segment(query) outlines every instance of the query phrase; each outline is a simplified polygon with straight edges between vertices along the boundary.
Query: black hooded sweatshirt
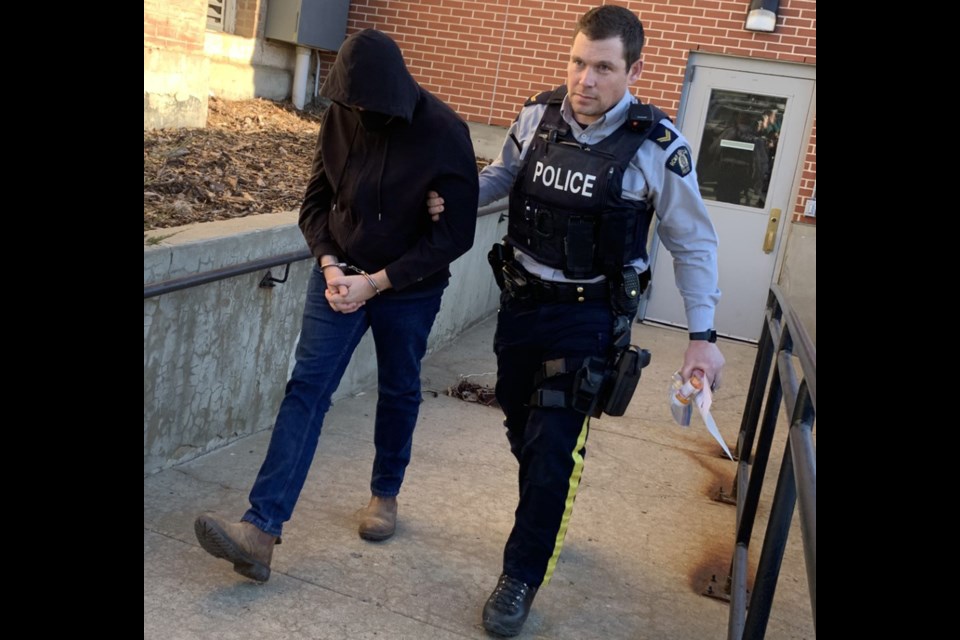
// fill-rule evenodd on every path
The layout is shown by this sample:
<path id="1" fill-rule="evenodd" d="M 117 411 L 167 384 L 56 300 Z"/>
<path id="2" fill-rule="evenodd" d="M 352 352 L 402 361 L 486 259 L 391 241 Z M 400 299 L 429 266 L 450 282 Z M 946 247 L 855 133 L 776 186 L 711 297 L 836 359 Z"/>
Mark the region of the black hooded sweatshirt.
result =
<path id="1" fill-rule="evenodd" d="M 416 83 L 405 66 L 400 49 L 391 38 L 370 28 L 347 37 L 319 94 L 332 101 L 323 118 L 312 171 L 298 223 L 314 256 L 330 255 L 370 273 L 385 268 L 393 288 L 399 291 L 433 287 L 449 278 L 449 264 L 472 247 L 477 216 L 478 174 L 468 127 L 454 111 Z M 443 196 L 446 208 L 437 223 L 432 222 L 426 208 L 426 192 L 432 188 Z M 392 117 L 380 131 L 367 131 L 362 125 L 357 108 Z"/>

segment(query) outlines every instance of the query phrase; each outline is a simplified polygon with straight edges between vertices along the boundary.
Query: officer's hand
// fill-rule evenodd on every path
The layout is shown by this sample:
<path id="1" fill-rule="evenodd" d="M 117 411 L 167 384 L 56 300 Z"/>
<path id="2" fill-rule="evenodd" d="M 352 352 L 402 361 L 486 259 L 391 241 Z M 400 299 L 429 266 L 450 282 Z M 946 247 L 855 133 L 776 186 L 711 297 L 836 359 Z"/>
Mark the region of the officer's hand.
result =
<path id="1" fill-rule="evenodd" d="M 435 191 L 430 190 L 427 194 L 427 208 L 433 222 L 438 222 L 441 214 L 444 210 L 444 199 Z"/>
<path id="2" fill-rule="evenodd" d="M 684 380 L 688 380 L 695 369 L 699 369 L 703 371 L 713 390 L 719 389 L 725 360 L 717 345 L 704 340 L 691 340 L 685 353 L 681 373 Z"/>

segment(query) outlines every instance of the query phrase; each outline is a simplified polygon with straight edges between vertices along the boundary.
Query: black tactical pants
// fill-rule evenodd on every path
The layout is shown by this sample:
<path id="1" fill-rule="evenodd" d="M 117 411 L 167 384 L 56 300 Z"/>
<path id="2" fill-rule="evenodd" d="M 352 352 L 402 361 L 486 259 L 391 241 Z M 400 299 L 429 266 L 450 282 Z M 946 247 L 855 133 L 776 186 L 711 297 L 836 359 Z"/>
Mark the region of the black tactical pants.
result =
<path id="1" fill-rule="evenodd" d="M 589 424 L 588 417 L 571 409 L 534 407 L 529 405 L 536 375 L 545 360 L 605 355 L 610 344 L 613 319 L 608 300 L 600 300 L 577 303 L 542 303 L 514 299 L 503 293 L 493 348 L 498 358 L 497 398 L 506 415 L 505 425 L 512 452 L 519 462 L 519 497 L 514 526 L 505 548 L 503 572 L 532 586 L 539 586 L 549 581 L 561 550 L 582 470 Z M 542 388 L 570 391 L 574 374 L 569 373 L 544 380 Z"/>

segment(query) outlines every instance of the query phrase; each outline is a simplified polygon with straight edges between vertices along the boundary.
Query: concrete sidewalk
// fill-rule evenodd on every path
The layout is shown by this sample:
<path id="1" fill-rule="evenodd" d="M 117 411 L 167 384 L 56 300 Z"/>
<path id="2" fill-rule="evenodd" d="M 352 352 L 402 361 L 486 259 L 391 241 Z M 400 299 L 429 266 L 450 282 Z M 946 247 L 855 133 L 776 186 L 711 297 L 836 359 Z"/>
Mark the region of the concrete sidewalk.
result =
<path id="1" fill-rule="evenodd" d="M 424 401 L 415 438 L 414 454 L 401 495 L 397 536 L 380 544 L 358 538 L 356 512 L 368 502 L 375 390 L 337 402 L 328 414 L 317 457 L 295 513 L 274 556 L 271 580 L 260 586 L 234 573 L 230 564 L 207 555 L 194 539 L 193 520 L 202 512 L 215 511 L 237 520 L 247 507 L 246 496 L 264 456 L 269 430 L 144 480 L 144 638 L 291 638 L 356 639 L 486 638 L 479 614 L 500 573 L 503 545 L 511 528 L 517 493 L 516 463 L 509 452 L 498 410 L 445 396 L 444 390 L 466 374 L 488 374 L 471 379 L 493 385 L 495 364 L 491 348 L 494 325 L 492 317 L 424 361 Z M 552 582 L 539 593 L 521 637 L 568 639 L 725 639 L 728 611 L 725 603 L 699 596 L 713 573 L 722 581 L 732 556 L 735 508 L 712 500 L 720 486 L 729 492 L 735 468 L 701 425 L 682 430 L 671 421 L 666 400 L 667 381 L 681 360 L 687 334 L 675 330 L 635 325 L 634 342 L 654 351 L 627 416 L 593 421 L 583 477 L 565 545 Z M 814 638 L 798 525 L 794 523 L 768 629 L 768 638 Z M 715 415 L 728 444 L 734 444 L 755 355 L 753 346 L 720 342 L 728 363 L 723 387 L 715 401 Z M 772 493 L 776 468 L 768 472 L 768 494 Z M 753 544 L 751 564 L 754 568 L 760 544 Z"/>

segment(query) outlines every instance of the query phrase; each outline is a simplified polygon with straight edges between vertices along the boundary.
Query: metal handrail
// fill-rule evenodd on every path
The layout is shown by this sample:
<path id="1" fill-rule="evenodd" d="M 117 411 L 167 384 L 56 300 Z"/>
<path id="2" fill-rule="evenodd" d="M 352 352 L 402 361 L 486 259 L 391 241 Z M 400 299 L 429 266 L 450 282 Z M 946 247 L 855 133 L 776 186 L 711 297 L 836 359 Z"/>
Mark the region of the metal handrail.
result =
<path id="1" fill-rule="evenodd" d="M 285 264 L 289 270 L 289 264 L 303 260 L 311 259 L 312 255 L 308 248 L 303 250 L 260 259 L 241 264 L 150 284 L 144 286 L 144 300 L 153 297 L 213 282 Z M 504 198 L 478 209 L 477 217 L 501 213 L 507 210 L 508 199 Z M 272 282 L 285 282 L 286 276 L 282 279 L 275 279 L 268 273 L 261 282 L 261 286 L 272 286 Z"/>
<path id="2" fill-rule="evenodd" d="M 801 532 L 814 625 L 816 630 L 816 454 L 812 436 L 816 415 L 816 349 L 799 318 L 787 303 L 780 288 L 775 285 L 770 289 L 763 328 L 737 443 L 739 461 L 733 489 L 737 499 L 735 547 L 727 583 L 730 600 L 728 640 L 764 638 L 794 509 L 799 500 Z M 789 432 L 763 540 L 752 593 L 747 595 L 747 569 L 749 548 L 781 403 L 790 419 Z M 801 378 L 797 378 L 794 357 L 799 363 Z"/>
<path id="3" fill-rule="evenodd" d="M 144 300 L 153 297 L 209 283 L 281 265 L 286 265 L 303 260 L 312 259 L 312 254 L 307 248 L 296 252 L 292 252 L 260 259 L 241 264 L 150 284 L 144 286 Z"/>

